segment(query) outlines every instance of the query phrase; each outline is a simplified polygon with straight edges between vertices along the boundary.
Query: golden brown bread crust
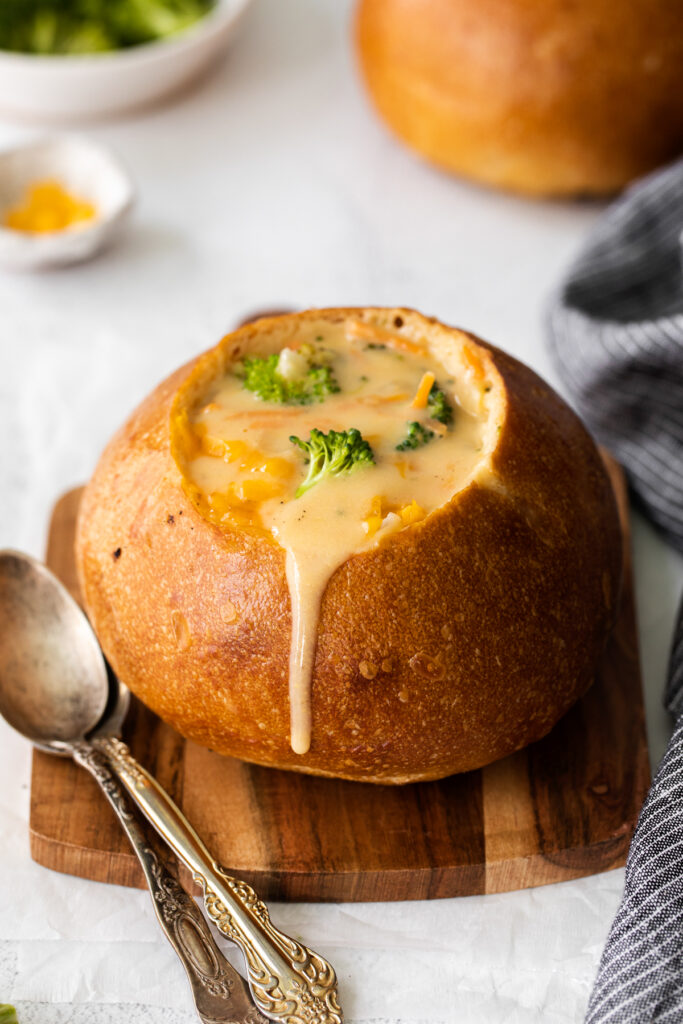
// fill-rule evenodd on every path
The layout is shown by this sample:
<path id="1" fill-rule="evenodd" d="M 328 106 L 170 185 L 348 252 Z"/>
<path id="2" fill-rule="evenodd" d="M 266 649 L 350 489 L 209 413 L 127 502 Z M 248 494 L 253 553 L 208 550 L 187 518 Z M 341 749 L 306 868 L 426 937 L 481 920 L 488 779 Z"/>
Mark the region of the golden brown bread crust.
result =
<path id="1" fill-rule="evenodd" d="M 313 738 L 309 754 L 298 756 L 289 747 L 288 662 L 291 620 L 284 551 L 267 537 L 234 529 L 224 533 L 204 519 L 183 493 L 179 472 L 169 453 L 169 412 L 173 397 L 192 367 L 185 366 L 156 389 L 109 444 L 85 493 L 77 530 L 77 561 L 87 609 L 105 651 L 118 674 L 142 700 L 183 734 L 217 751 L 262 764 L 377 782 L 405 782 L 439 777 L 481 766 L 540 738 L 590 685 L 617 603 L 621 552 L 617 512 L 611 488 L 594 444 L 571 409 L 527 367 L 480 341 L 504 384 L 505 416 L 492 459 L 494 485 L 472 483 L 424 520 L 392 536 L 377 549 L 353 557 L 333 574 L 323 598 L 312 692 Z M 389 311 L 428 334 L 433 322 L 407 310 Z M 371 681 L 358 671 L 363 660 L 382 667 Z M 332 310 L 299 315 L 338 317 L 360 311 Z M 260 328 L 250 324 L 231 337 L 235 339 Z M 388 312 L 364 310 L 365 317 Z"/>
<path id="2" fill-rule="evenodd" d="M 495 186 L 535 195 L 611 193 L 683 151 L 683 0 L 473 0 L 359 0 L 356 19 L 356 44 L 364 79 L 375 106 L 394 132 L 428 159 L 449 170 Z"/>

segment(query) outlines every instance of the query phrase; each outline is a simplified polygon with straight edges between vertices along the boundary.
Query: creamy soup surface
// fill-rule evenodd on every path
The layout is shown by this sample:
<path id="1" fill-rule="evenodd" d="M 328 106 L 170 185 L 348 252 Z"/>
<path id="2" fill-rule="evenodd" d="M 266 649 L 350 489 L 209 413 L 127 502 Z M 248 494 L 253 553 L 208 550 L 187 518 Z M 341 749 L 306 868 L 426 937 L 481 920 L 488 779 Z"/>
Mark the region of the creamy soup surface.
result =
<path id="1" fill-rule="evenodd" d="M 190 413 L 190 427 L 195 443 L 185 473 L 207 502 L 204 511 L 215 523 L 254 525 L 270 532 L 285 550 L 293 619 L 289 679 L 292 749 L 303 755 L 311 743 L 310 694 L 320 605 L 326 585 L 334 570 L 352 555 L 383 543 L 393 532 L 408 528 L 448 500 L 469 481 L 482 457 L 484 417 L 464 410 L 460 383 L 422 346 L 360 324 L 303 322 L 296 337 L 278 354 L 274 380 L 288 389 L 307 388 L 311 379 L 326 381 L 308 404 L 288 404 L 263 398 L 244 384 L 252 380 L 246 364 L 236 363 L 210 389 Z M 308 453 L 289 438 L 293 435 L 308 443 L 311 430 L 344 432 L 355 427 L 370 446 L 373 458 L 336 475 L 328 472 L 306 487 L 309 468 Z M 259 358 L 257 349 L 245 358 Z"/>

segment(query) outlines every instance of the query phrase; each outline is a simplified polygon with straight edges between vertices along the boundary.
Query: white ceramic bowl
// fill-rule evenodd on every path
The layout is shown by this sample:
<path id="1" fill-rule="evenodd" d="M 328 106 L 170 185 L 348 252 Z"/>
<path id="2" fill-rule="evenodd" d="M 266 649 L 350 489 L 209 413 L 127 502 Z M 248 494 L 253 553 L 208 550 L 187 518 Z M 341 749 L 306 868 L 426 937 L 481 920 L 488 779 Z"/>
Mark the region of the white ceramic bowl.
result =
<path id="1" fill-rule="evenodd" d="M 79 262 L 89 258 L 112 241 L 119 232 L 133 205 L 135 193 L 130 178 L 115 158 L 104 148 L 80 137 L 64 136 L 27 144 L 0 152 L 0 225 L 4 222 L 6 211 L 23 200 L 29 186 L 40 181 L 57 179 L 71 194 L 93 203 L 98 211 L 95 219 L 60 231 L 34 234 L 0 226 L 0 265 L 11 270 L 39 270 Z"/>
<path id="2" fill-rule="evenodd" d="M 217 0 L 215 7 L 182 35 L 126 49 L 89 55 L 45 56 L 0 51 L 0 110 L 32 119 L 82 121 L 122 112 L 152 103 L 177 90 L 210 67 L 225 50 L 250 0 Z"/>

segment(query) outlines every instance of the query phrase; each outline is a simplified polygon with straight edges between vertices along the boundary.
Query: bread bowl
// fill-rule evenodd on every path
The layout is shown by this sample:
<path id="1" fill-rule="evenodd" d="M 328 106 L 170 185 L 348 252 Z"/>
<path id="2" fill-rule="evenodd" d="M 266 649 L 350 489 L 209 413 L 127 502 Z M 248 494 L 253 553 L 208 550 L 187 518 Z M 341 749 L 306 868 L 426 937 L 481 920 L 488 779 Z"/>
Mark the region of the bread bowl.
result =
<path id="1" fill-rule="evenodd" d="M 590 685 L 616 610 L 620 575 L 619 524 L 612 490 L 593 442 L 571 409 L 531 369 L 474 336 L 406 309 L 321 309 L 261 319 L 242 327 L 158 386 L 108 445 L 84 494 L 77 529 L 77 562 L 86 608 L 114 670 L 146 704 L 186 736 L 218 752 L 258 763 L 316 774 L 385 783 L 432 779 L 482 766 L 543 736 Z M 305 463 L 305 432 L 317 423 L 324 439 L 356 425 L 371 454 L 334 478 L 315 481 L 315 450 Z M 300 388 L 302 358 L 315 369 L 311 380 L 326 393 L 289 405 L 257 397 L 249 372 L 268 365 Z"/>
<path id="2" fill-rule="evenodd" d="M 683 151 L 683 6 L 679 0 L 575 0 L 570 4 L 557 0 L 531 3 L 526 0 L 358 0 L 355 28 L 356 48 L 365 84 L 378 112 L 398 137 L 439 166 L 483 183 L 532 195 L 608 194 Z"/>

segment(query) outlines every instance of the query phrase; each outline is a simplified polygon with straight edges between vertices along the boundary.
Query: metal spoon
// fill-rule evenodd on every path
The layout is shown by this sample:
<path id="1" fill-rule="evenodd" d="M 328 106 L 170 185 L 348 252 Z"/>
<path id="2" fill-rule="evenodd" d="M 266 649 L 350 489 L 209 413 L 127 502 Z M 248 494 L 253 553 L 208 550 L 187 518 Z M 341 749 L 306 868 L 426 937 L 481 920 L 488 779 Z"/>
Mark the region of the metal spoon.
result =
<path id="1" fill-rule="evenodd" d="M 117 797 L 109 784 L 113 772 L 142 812 L 190 870 L 203 891 L 205 908 L 218 929 L 241 948 L 246 960 L 249 986 L 255 1003 L 267 1019 L 294 1024 L 309 1020 L 321 1024 L 342 1024 L 343 1019 L 337 998 L 337 977 L 331 965 L 318 954 L 273 927 L 266 906 L 249 885 L 225 873 L 174 802 L 150 774 L 135 761 L 125 744 L 110 735 L 94 734 L 109 702 L 109 682 L 102 652 L 86 618 L 65 589 L 44 566 L 22 553 L 0 551 L 0 713 L 12 726 L 36 744 L 55 752 L 68 753 L 95 775 L 118 814 Z"/>
<path id="2" fill-rule="evenodd" d="M 195 901 L 178 881 L 170 867 L 168 854 L 145 819 L 139 820 L 133 811 L 133 804 L 121 783 L 109 768 L 105 755 L 93 747 L 87 751 L 83 742 L 72 754 L 75 761 L 88 769 L 104 791 L 127 835 L 143 869 L 159 924 L 184 966 L 191 986 L 196 1009 L 203 1024 L 267 1024 L 267 1019 L 254 1007 L 247 984 L 218 948 L 205 919 Z M 106 710 L 102 720 L 89 738 L 93 739 L 119 733 L 130 702 L 129 690 L 109 672 L 111 711 Z"/>
<path id="3" fill-rule="evenodd" d="M 196 903 L 170 871 L 166 858 L 148 824 L 135 816 L 126 790 L 109 768 L 106 756 L 80 737 L 94 739 L 118 734 L 130 704 L 130 692 L 114 675 L 101 657 L 91 657 L 92 635 L 88 622 L 68 594 L 43 566 L 22 554 L 0 551 L 0 711 L 7 721 L 39 748 L 53 754 L 71 756 L 94 776 L 115 812 L 142 866 L 159 924 L 185 967 L 199 1017 L 207 1024 L 268 1024 L 252 1003 L 247 984 L 220 951 Z M 63 652 L 65 629 L 73 639 L 73 646 Z M 101 717 L 91 732 L 92 722 L 102 706 L 102 696 L 105 702 Z M 100 685 L 95 689 L 89 682 L 94 677 Z M 77 657 L 81 649 L 85 655 L 82 664 Z M 107 689 L 101 686 L 104 670 Z M 67 710 L 74 716 L 69 722 Z M 84 677 L 84 670 L 94 673 Z"/>

